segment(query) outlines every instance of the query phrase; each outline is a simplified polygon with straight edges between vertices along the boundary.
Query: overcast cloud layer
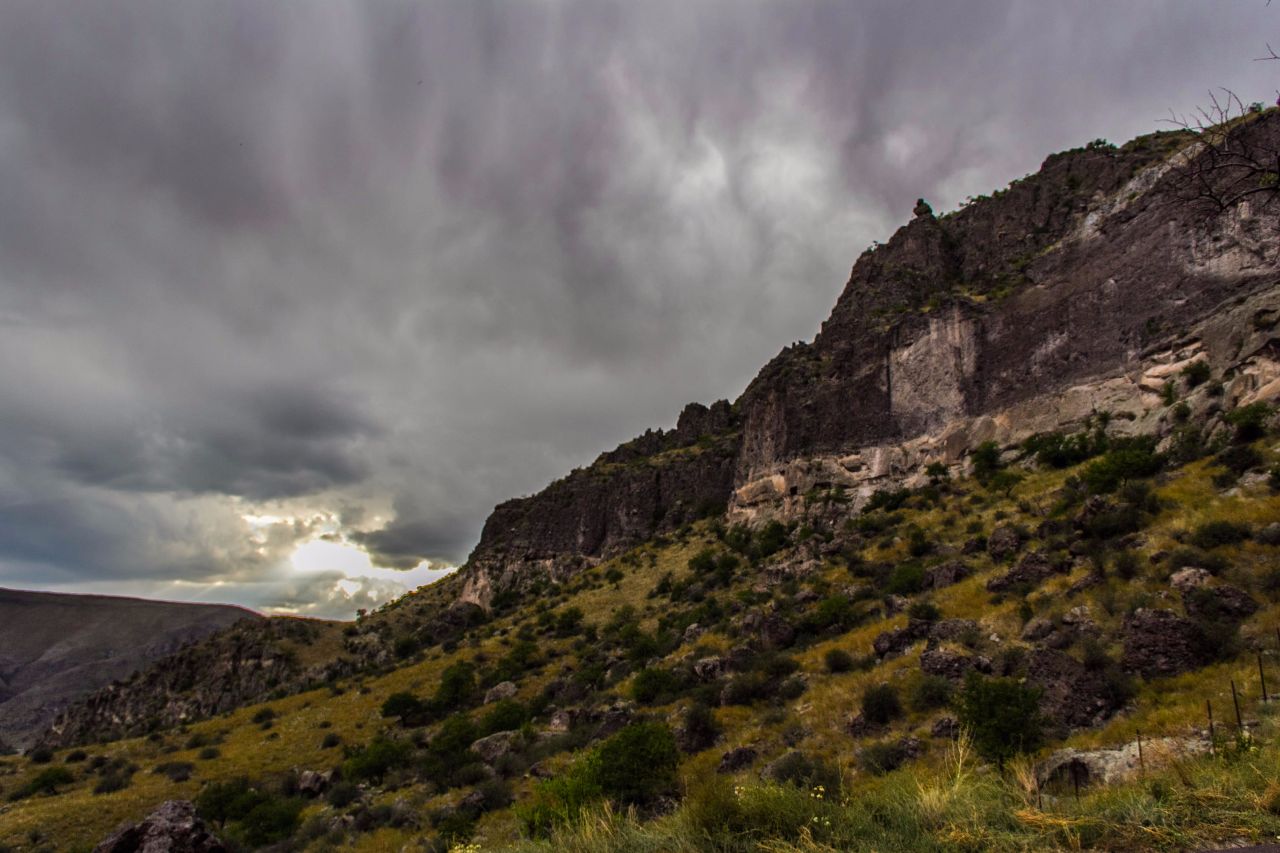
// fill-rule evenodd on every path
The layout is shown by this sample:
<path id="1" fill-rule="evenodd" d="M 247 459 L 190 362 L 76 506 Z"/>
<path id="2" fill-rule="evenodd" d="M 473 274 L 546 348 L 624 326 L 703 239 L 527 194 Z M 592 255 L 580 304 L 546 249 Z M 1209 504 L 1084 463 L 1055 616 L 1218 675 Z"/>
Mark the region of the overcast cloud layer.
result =
<path id="1" fill-rule="evenodd" d="M 531 491 L 649 426 L 671 426 L 683 402 L 734 396 L 780 347 L 816 332 L 860 251 L 904 221 L 918 195 L 945 210 L 1035 169 L 1049 151 L 1156 130 L 1161 116 L 1202 103 L 1209 86 L 1231 86 L 1246 100 L 1275 98 L 1280 66 L 1250 61 L 1280 29 L 1280 13 L 1258 0 L 1183 2 L 629 2 L 342 2 L 5 0 L 0 18 L 0 585 L 157 595 L 335 616 L 375 604 L 465 558 L 493 504 Z M 340 543 L 360 545 L 380 568 L 362 567 Z M 306 542 L 314 559 L 298 570 L 289 558 Z"/>

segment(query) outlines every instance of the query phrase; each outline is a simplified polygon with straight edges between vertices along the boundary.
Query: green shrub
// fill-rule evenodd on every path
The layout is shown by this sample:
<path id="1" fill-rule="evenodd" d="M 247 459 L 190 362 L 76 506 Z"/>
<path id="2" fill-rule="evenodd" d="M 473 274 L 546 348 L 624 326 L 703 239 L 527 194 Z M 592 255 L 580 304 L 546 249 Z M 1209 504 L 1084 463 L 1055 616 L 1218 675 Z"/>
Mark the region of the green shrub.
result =
<path id="1" fill-rule="evenodd" d="M 923 589 L 924 579 L 924 567 L 917 563 L 912 562 L 900 564 L 894 567 L 889 576 L 885 588 L 888 593 L 898 595 L 911 595 L 919 592 Z"/>
<path id="2" fill-rule="evenodd" d="M 344 778 L 354 781 L 378 781 L 391 769 L 407 765 L 411 759 L 413 749 L 410 743 L 382 736 L 378 736 L 365 746 L 354 751 L 343 763 L 342 770 Z"/>
<path id="3" fill-rule="evenodd" d="M 481 736 L 503 731 L 510 731 L 518 729 L 528 721 L 530 715 L 527 708 L 517 700 L 511 699 L 504 699 L 495 703 L 485 713 L 481 719 L 479 726 Z"/>
<path id="4" fill-rule="evenodd" d="M 630 725 L 608 739 L 595 750 L 597 761 L 595 779 L 604 795 L 625 804 L 644 804 L 674 788 L 680 758 L 674 736 L 665 723 L 647 722 Z"/>
<path id="5" fill-rule="evenodd" d="M 27 757 L 32 764 L 47 764 L 51 762 L 54 756 L 52 750 L 47 747 L 40 746 L 32 750 L 28 753 Z"/>
<path id="6" fill-rule="evenodd" d="M 786 754 L 769 766 L 767 774 L 772 781 L 797 787 L 806 790 L 821 789 L 826 796 L 837 799 L 842 789 L 842 778 L 839 768 L 834 764 L 798 751 L 794 751 Z"/>
<path id="7" fill-rule="evenodd" d="M 476 699 L 477 689 L 474 665 L 465 661 L 460 661 L 445 668 L 440 677 L 440 681 L 431 702 L 432 709 L 440 715 L 469 705 Z"/>
<path id="8" fill-rule="evenodd" d="M 1239 444 L 1251 442 L 1262 437 L 1265 433 L 1266 424 L 1272 413 L 1271 407 L 1266 402 L 1258 402 L 1238 408 L 1224 414 L 1224 419 L 1236 428 L 1232 439 Z"/>
<path id="9" fill-rule="evenodd" d="M 676 691 L 678 682 L 674 674 L 668 670 L 653 668 L 645 668 L 636 673 L 631 684 L 631 695 L 634 700 L 642 704 L 651 704 L 668 697 Z"/>
<path id="10" fill-rule="evenodd" d="M 988 441 L 980 444 L 970 453 L 970 459 L 973 475 L 980 481 L 984 482 L 1002 467 L 1000 458 L 1001 454 L 1000 447 L 993 441 Z"/>
<path id="11" fill-rule="evenodd" d="M 1191 535 L 1189 541 L 1193 546 L 1206 550 L 1221 546 L 1235 544 L 1248 539 L 1252 533 L 1248 525 L 1222 520 L 1203 523 Z"/>
<path id="12" fill-rule="evenodd" d="M 717 720 L 713 709 L 703 703 L 695 703 L 688 707 L 682 717 L 680 744 L 685 751 L 695 753 L 710 747 L 718 741 L 724 729 Z"/>
<path id="13" fill-rule="evenodd" d="M 10 794 L 9 799 L 15 801 L 23 799 L 39 794 L 53 795 L 58 793 L 58 788 L 72 783 L 75 777 L 63 765 L 44 769 L 27 783 Z"/>
<path id="14" fill-rule="evenodd" d="M 946 677 L 924 674 L 912 684 L 908 697 L 908 702 L 913 711 L 920 712 L 927 712 L 948 705 L 952 697 L 953 689 L 951 682 Z"/>
<path id="15" fill-rule="evenodd" d="M 937 621 L 941 616 L 941 612 L 933 603 L 926 601 L 915 601 L 908 608 L 907 612 L 909 619 L 931 622 Z"/>
<path id="16" fill-rule="evenodd" d="M 902 716 L 903 711 L 897 690 L 891 685 L 886 683 L 871 687 L 863 695 L 861 705 L 863 715 L 865 720 L 870 723 L 880 725 L 886 724 Z"/>
<path id="17" fill-rule="evenodd" d="M 1212 372 L 1209 363 L 1204 360 L 1198 360 L 1189 364 L 1182 369 L 1181 374 L 1184 378 L 1188 388 L 1194 388 L 1206 382 L 1211 378 Z"/>
<path id="18" fill-rule="evenodd" d="M 381 707 L 381 716 L 384 718 L 399 717 L 405 726 L 419 725 L 427 710 L 427 706 L 422 701 L 412 694 L 407 692 L 398 692 L 390 695 Z"/>
<path id="19" fill-rule="evenodd" d="M 1043 719 L 1039 709 L 1040 691 L 1013 678 L 990 678 L 970 673 L 958 698 L 957 707 L 959 721 L 970 733 L 978 752 L 1001 767 L 1007 759 L 1021 753 L 1035 751 L 1043 741 Z"/>
<path id="20" fill-rule="evenodd" d="M 1260 453 L 1250 445 L 1242 444 L 1229 446 L 1217 454 L 1214 460 L 1216 464 L 1220 465 L 1238 476 L 1253 468 L 1260 466 L 1264 461 Z"/>
<path id="21" fill-rule="evenodd" d="M 828 671 L 832 673 L 844 673 L 852 671 L 855 666 L 855 660 L 849 653 L 841 649 L 834 648 L 827 651 L 824 656 L 824 662 Z"/>
<path id="22" fill-rule="evenodd" d="M 1164 463 L 1163 457 L 1155 451 L 1156 441 L 1154 437 L 1145 436 L 1114 441 L 1111 449 L 1100 458 L 1089 464 L 1083 472 L 1083 480 L 1090 492 L 1097 494 L 1113 492 L 1123 484 L 1131 480 L 1152 476 L 1160 470 Z"/>

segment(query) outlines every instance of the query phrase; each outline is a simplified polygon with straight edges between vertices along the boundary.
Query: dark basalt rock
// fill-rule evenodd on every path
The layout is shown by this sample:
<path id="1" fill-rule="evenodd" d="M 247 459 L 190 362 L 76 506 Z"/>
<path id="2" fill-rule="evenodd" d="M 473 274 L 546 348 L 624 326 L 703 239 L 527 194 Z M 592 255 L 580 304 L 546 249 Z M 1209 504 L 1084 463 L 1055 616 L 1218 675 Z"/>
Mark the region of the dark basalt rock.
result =
<path id="1" fill-rule="evenodd" d="M 971 568 L 959 560 L 951 560 L 926 570 L 924 577 L 924 587 L 928 589 L 937 590 L 957 583 L 969 577 L 972 573 Z"/>
<path id="2" fill-rule="evenodd" d="M 229 853 L 229 848 L 220 841 L 196 815 L 194 805 L 188 801 L 171 800 L 164 803 L 139 823 L 123 826 L 96 846 L 93 853 Z"/>
<path id="3" fill-rule="evenodd" d="M 1259 605 L 1249 594 L 1235 586 L 1224 584 L 1211 584 L 1183 591 L 1182 597 L 1184 608 L 1190 617 L 1197 620 L 1216 622 L 1241 622 L 1258 611 Z"/>
<path id="4" fill-rule="evenodd" d="M 1122 630 L 1124 649 L 1122 664 L 1127 671 L 1138 673 L 1147 678 L 1174 675 L 1199 668 L 1212 660 L 1211 650 L 1203 631 L 1196 623 L 1178 616 L 1171 611 L 1141 608 L 1125 618 Z"/>
<path id="5" fill-rule="evenodd" d="M 1043 690 L 1040 705 L 1042 711 L 1052 722 L 1065 729 L 1098 726 L 1121 708 L 1115 693 L 1110 689 L 1104 673 L 1090 670 L 1070 655 L 1052 649 L 1037 649 L 1028 661 L 1027 680 Z"/>
<path id="6" fill-rule="evenodd" d="M 1023 557 L 1016 566 L 1003 575 L 988 582 L 987 589 L 992 592 L 1002 592 L 1017 586 L 1036 586 L 1049 577 L 1070 567 L 1055 565 L 1043 552 L 1033 551 Z"/>
<path id="7" fill-rule="evenodd" d="M 1011 526 L 1003 525 L 995 528 L 987 539 L 986 550 L 993 560 L 1001 562 L 1013 556 L 1022 547 L 1022 538 L 1019 532 Z"/>
<path id="8" fill-rule="evenodd" d="M 920 659 L 921 670 L 928 674 L 943 677 L 953 681 L 960 681 L 970 672 L 990 673 L 992 669 L 991 661 L 986 657 L 978 655 L 969 655 L 945 649 L 937 649 L 924 652 Z"/>

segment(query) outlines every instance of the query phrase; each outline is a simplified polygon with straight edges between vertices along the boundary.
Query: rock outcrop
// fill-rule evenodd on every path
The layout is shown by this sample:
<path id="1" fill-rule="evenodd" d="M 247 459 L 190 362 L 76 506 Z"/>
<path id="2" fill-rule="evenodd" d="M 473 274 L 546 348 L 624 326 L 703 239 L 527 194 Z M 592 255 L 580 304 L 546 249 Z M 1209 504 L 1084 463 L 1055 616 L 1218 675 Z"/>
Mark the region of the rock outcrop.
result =
<path id="1" fill-rule="evenodd" d="M 858 259 L 831 315 L 813 341 L 789 346 L 765 366 L 736 402 L 686 408 L 673 431 L 647 433 L 532 496 L 498 506 L 464 569 L 463 599 L 488 607 L 497 595 L 546 579 L 556 580 L 700 515 L 728 510 L 729 521 L 753 524 L 802 516 L 815 492 L 839 492 L 856 506 L 877 489 L 921 483 L 930 462 L 960 468 L 968 451 L 986 440 L 1007 446 L 1037 432 L 1074 427 L 1101 409 L 1126 415 L 1116 431 L 1151 432 L 1159 426 L 1161 377 L 1193 358 L 1205 360 L 1230 380 L 1228 403 L 1280 396 L 1280 357 L 1272 340 L 1280 305 L 1275 283 L 1280 261 L 1276 213 L 1245 204 L 1209 213 L 1187 202 L 1172 161 L 1197 156 L 1191 135 L 1161 132 L 1119 147 L 1096 145 L 1049 157 L 1038 173 L 941 218 L 921 201 L 911 222 Z M 1280 118 L 1268 114 L 1250 132 L 1280 136 Z"/>
<path id="2" fill-rule="evenodd" d="M 163 803 L 141 822 L 122 827 L 96 846 L 93 853 L 229 853 L 230 849 L 219 840 L 196 814 L 193 804 L 188 801 L 172 800 Z"/>

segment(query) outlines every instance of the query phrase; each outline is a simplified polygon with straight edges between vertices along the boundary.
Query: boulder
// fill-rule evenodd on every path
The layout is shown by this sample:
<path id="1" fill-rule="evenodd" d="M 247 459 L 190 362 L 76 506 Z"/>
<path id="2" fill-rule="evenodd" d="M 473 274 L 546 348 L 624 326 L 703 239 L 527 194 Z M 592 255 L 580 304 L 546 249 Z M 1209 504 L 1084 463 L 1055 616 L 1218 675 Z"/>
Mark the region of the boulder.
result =
<path id="1" fill-rule="evenodd" d="M 504 681 L 487 690 L 484 699 L 484 703 L 488 704 L 512 698 L 517 694 L 517 686 L 512 682 L 508 681 Z"/>
<path id="2" fill-rule="evenodd" d="M 1203 587 L 1211 583 L 1213 577 L 1211 573 L 1202 568 L 1187 566 L 1174 573 L 1170 578 L 1170 585 L 1177 591 L 1185 595 L 1189 591 Z"/>
<path id="3" fill-rule="evenodd" d="M 1171 611 L 1140 608 L 1125 618 L 1122 629 L 1124 649 L 1122 663 L 1127 671 L 1138 673 L 1147 678 L 1174 675 L 1196 669 L 1211 661 L 1212 655 L 1203 631 L 1196 623 L 1178 616 Z"/>
<path id="4" fill-rule="evenodd" d="M 725 671 L 725 662 L 721 657 L 712 656 L 697 660 L 693 665 L 694 674 L 701 682 L 714 682 L 723 676 Z"/>
<path id="5" fill-rule="evenodd" d="M 971 671 L 990 673 L 992 668 L 991 660 L 981 655 L 967 655 L 947 649 L 936 649 L 922 653 L 920 660 L 921 670 L 928 674 L 943 677 L 953 681 L 958 681 Z"/>
<path id="6" fill-rule="evenodd" d="M 1236 623 L 1242 621 L 1255 613 L 1259 607 L 1258 603 L 1244 591 L 1228 584 L 1215 584 L 1202 586 L 1184 591 L 1182 596 L 1184 608 L 1188 615 L 1194 619 L 1210 622 L 1221 622 Z"/>
<path id="7" fill-rule="evenodd" d="M 1040 709 L 1050 720 L 1063 729 L 1097 726 L 1112 716 L 1122 705 L 1115 691 L 1110 688 L 1105 673 L 1091 670 L 1066 653 L 1050 649 L 1036 649 L 1027 664 L 1027 680 L 1041 689 Z"/>
<path id="8" fill-rule="evenodd" d="M 498 732 L 479 739 L 472 743 L 471 748 L 486 764 L 492 764 L 513 751 L 521 738 L 520 731 L 511 730 Z"/>
<path id="9" fill-rule="evenodd" d="M 1018 585 L 1036 586 L 1058 571 L 1058 567 L 1054 565 L 1044 553 L 1039 551 L 1032 551 L 1023 557 L 1014 568 L 987 583 L 987 589 L 992 592 L 1003 592 Z"/>
<path id="10" fill-rule="evenodd" d="M 122 826 L 94 848 L 94 853 L 229 853 L 229 848 L 215 837 L 203 821 L 196 815 L 194 806 L 190 801 L 172 800 L 163 803 L 139 823 Z"/>
<path id="11" fill-rule="evenodd" d="M 963 641 L 966 637 L 977 636 L 979 631 L 979 625 L 975 620 L 952 618 L 939 620 L 933 623 L 928 630 L 928 638 L 931 643 L 948 641 L 955 642 Z"/>
<path id="12" fill-rule="evenodd" d="M 927 569 L 924 576 L 924 587 L 928 589 L 937 590 L 957 583 L 967 578 L 972 574 L 972 570 L 963 562 L 956 560 L 951 560 Z"/>
<path id="13" fill-rule="evenodd" d="M 298 777 L 298 792 L 309 799 L 321 796 L 330 788 L 334 778 L 334 770 L 325 771 L 303 770 Z"/>
<path id="14" fill-rule="evenodd" d="M 1017 529 L 1008 525 L 1000 525 L 995 528 L 987 539 L 986 548 L 992 559 L 998 562 L 1012 557 L 1022 547 L 1022 537 Z"/>
<path id="15" fill-rule="evenodd" d="M 757 751 L 750 747 L 738 747 L 725 752 L 717 767 L 717 772 L 721 774 L 733 773 L 746 768 L 752 764 L 758 756 Z"/>
<path id="16" fill-rule="evenodd" d="M 923 620 L 911 619 L 905 627 L 881 633 L 873 639 L 873 649 L 878 657 L 883 658 L 899 655 L 905 652 L 912 644 L 928 637 L 933 623 Z"/>
<path id="17" fill-rule="evenodd" d="M 931 728 L 930 733 L 932 737 L 937 738 L 954 740 L 958 738 L 961 732 L 961 727 L 958 721 L 954 717 L 946 716 L 935 721 Z"/>

